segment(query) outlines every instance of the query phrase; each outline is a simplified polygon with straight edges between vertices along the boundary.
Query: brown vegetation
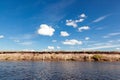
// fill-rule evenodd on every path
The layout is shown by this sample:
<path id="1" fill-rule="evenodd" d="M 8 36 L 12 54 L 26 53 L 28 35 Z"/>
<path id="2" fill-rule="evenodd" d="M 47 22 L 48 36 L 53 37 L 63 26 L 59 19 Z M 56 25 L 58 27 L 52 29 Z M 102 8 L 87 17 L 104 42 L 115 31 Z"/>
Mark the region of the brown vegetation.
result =
<path id="1" fill-rule="evenodd" d="M 36 61 L 40 60 L 44 60 L 55 61 L 120 61 L 120 52 L 106 52 L 94 51 L 96 52 L 88 51 L 89 52 L 81 51 L 53 51 L 43 52 L 39 52 L 23 51 L 4 51 L 0 52 L 0 60 L 38 60 Z"/>

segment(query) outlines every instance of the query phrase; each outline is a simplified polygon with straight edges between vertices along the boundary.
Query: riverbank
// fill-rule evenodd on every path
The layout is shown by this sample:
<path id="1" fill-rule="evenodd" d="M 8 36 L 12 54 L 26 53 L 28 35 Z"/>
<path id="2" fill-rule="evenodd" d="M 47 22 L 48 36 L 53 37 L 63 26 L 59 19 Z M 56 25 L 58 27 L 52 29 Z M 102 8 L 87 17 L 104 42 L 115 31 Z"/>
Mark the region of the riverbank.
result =
<path id="1" fill-rule="evenodd" d="M 0 54 L 0 60 L 2 61 L 4 60 L 8 61 L 13 60 L 11 61 L 24 60 L 30 60 L 34 61 L 32 60 L 39 61 L 120 61 L 120 52 L 110 52 L 94 51 L 50 51 L 46 52 L 46 51 L 41 52 L 29 51 L 1 51 Z"/>

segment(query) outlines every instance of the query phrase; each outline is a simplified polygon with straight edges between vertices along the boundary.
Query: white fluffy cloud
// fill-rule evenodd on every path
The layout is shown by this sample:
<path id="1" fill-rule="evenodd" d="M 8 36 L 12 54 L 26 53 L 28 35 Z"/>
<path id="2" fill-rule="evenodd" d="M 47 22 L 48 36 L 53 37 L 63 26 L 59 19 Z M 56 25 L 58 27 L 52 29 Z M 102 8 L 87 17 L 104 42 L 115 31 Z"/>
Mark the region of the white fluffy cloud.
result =
<path id="1" fill-rule="evenodd" d="M 79 27 L 78 29 L 81 33 L 83 30 L 89 30 L 91 28 L 88 26 L 81 26 L 83 27 Z"/>
<path id="2" fill-rule="evenodd" d="M 79 41 L 75 39 L 70 39 L 72 40 L 66 40 L 62 42 L 63 44 L 68 45 L 81 45 L 82 43 L 82 41 Z"/>
<path id="3" fill-rule="evenodd" d="M 75 28 L 78 27 L 77 23 L 82 22 L 85 20 L 83 19 L 79 19 L 77 20 L 66 20 L 66 24 L 67 26 L 71 26 Z"/>
<path id="4" fill-rule="evenodd" d="M 64 37 L 69 36 L 69 33 L 65 31 L 61 31 L 60 34 L 60 35 Z"/>
<path id="5" fill-rule="evenodd" d="M 4 38 L 4 35 L 0 35 L 0 39 Z"/>
<path id="6" fill-rule="evenodd" d="M 85 37 L 85 40 L 89 40 L 90 38 L 89 37 Z"/>
<path id="7" fill-rule="evenodd" d="M 84 13 L 80 15 L 80 17 L 85 18 L 86 16 Z"/>
<path id="8" fill-rule="evenodd" d="M 50 26 L 49 26 L 46 24 L 41 24 L 39 29 L 38 30 L 38 34 L 46 36 L 52 36 L 54 34 L 55 30 L 55 29 Z"/>
<path id="9" fill-rule="evenodd" d="M 53 50 L 54 48 L 54 46 L 48 46 L 49 51 L 50 50 Z"/>
<path id="10" fill-rule="evenodd" d="M 81 22 L 85 21 L 83 20 L 85 19 L 78 19 L 80 20 L 75 20 L 76 23 Z"/>
<path id="11" fill-rule="evenodd" d="M 77 23 L 73 20 L 66 20 L 66 25 L 69 26 L 73 26 L 75 29 L 77 27 Z"/>
<path id="12" fill-rule="evenodd" d="M 66 24 L 67 26 L 71 26 L 75 28 L 79 26 L 76 24 L 82 22 L 85 20 L 86 16 L 84 13 L 80 15 L 78 19 L 74 20 L 70 19 L 71 20 L 66 20 Z"/>

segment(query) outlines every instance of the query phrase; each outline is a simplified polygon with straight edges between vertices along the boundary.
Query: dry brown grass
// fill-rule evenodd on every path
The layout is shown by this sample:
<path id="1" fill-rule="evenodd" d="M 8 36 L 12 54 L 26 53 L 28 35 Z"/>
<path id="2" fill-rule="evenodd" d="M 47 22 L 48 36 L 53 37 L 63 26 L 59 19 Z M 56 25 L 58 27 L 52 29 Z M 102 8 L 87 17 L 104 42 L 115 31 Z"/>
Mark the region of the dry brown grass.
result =
<path id="1" fill-rule="evenodd" d="M 57 61 L 62 61 L 60 60 L 65 61 L 70 61 L 68 60 L 73 61 L 120 61 L 120 52 L 97 52 L 99 51 L 95 52 L 66 52 L 62 51 L 54 52 L 25 52 L 19 51 L 21 52 L 0 52 L 0 60 L 47 60 L 54 61 L 52 60 Z"/>

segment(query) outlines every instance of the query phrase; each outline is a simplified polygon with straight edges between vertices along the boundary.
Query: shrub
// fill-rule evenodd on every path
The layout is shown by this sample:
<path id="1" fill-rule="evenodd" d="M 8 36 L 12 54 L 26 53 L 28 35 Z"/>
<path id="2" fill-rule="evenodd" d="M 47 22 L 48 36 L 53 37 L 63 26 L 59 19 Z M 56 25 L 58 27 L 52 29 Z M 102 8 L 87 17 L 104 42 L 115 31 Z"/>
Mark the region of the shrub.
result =
<path id="1" fill-rule="evenodd" d="M 102 57 L 101 55 L 93 55 L 92 59 L 94 59 L 96 61 L 100 61 Z"/>

